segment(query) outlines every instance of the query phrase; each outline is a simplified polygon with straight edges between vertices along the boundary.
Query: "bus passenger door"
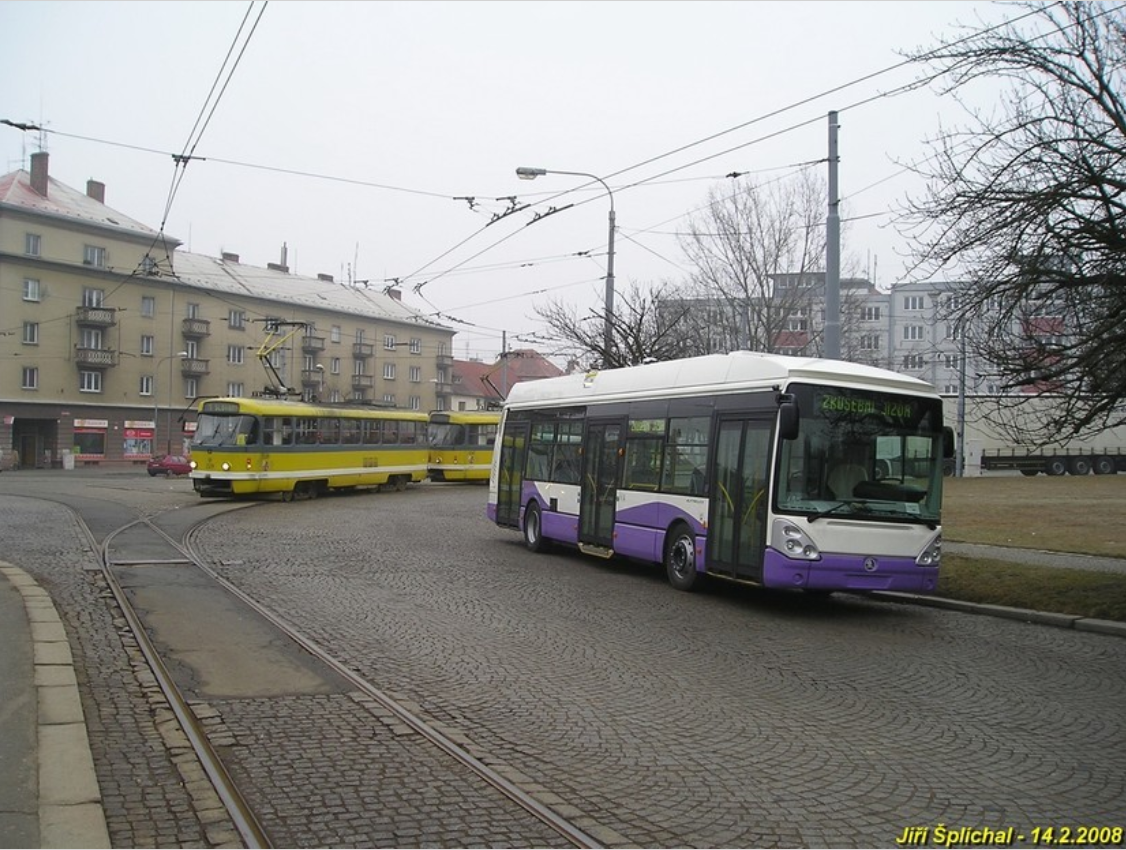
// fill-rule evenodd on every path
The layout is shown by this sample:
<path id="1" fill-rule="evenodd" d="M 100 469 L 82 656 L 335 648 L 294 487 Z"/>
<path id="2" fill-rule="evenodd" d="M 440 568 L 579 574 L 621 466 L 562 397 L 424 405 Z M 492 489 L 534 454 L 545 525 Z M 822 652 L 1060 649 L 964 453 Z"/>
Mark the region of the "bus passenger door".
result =
<path id="1" fill-rule="evenodd" d="M 617 492 L 625 428 L 622 421 L 588 422 L 583 455 L 583 471 L 581 483 L 578 543 L 612 550 Z"/>
<path id="2" fill-rule="evenodd" d="M 518 527 L 521 505 L 521 495 L 524 469 L 531 423 L 510 423 L 505 428 L 500 448 L 496 523 L 503 526 Z"/>
<path id="3" fill-rule="evenodd" d="M 761 582 L 765 547 L 772 419 L 721 417 L 716 434 L 714 462 L 711 479 L 715 483 L 712 489 L 707 549 L 709 571 L 732 578 Z"/>

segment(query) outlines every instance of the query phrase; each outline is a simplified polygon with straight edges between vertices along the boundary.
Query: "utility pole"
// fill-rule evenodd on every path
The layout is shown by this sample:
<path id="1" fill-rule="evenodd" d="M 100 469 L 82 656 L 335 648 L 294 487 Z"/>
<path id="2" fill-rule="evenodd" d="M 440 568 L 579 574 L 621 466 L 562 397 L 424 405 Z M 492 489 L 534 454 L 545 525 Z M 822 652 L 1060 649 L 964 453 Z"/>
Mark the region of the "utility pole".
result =
<path id="1" fill-rule="evenodd" d="M 825 322 L 824 333 L 824 357 L 831 359 L 840 359 L 840 233 L 838 175 L 838 113 L 831 110 L 828 114 L 829 141 L 828 174 L 828 208 L 826 230 Z"/>

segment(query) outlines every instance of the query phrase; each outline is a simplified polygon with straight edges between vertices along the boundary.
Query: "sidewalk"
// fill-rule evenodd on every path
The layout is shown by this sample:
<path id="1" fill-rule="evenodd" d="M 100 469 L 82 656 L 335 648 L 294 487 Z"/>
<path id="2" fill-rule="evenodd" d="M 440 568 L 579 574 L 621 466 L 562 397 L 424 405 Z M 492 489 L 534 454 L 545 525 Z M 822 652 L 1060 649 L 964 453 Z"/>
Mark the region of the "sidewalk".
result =
<path id="1" fill-rule="evenodd" d="M 110 844 L 67 637 L 50 597 L 22 569 L 0 560 L 0 646 L 0 682 L 4 682 L 0 712 L 0 847 L 58 848 L 110 848 Z"/>

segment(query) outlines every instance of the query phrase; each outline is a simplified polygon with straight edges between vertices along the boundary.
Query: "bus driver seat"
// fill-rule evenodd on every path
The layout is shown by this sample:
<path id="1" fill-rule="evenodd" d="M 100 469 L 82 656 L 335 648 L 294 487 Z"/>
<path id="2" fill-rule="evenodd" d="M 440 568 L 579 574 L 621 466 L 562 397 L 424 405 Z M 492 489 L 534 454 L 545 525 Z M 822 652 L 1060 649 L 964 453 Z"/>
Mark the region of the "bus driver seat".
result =
<path id="1" fill-rule="evenodd" d="M 858 464 L 844 463 L 836 466 L 830 473 L 827 480 L 828 486 L 835 498 L 842 499 L 854 496 L 853 490 L 857 484 L 868 479 L 866 470 Z"/>

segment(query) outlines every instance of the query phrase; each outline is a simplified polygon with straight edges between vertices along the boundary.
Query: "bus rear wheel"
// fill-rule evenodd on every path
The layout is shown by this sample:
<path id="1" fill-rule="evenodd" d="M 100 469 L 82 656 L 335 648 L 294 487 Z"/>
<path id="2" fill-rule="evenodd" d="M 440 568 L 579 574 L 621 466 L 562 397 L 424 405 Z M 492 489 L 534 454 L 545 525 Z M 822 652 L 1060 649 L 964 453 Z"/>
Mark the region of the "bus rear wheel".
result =
<path id="1" fill-rule="evenodd" d="M 673 527 L 667 536 L 665 548 L 665 564 L 668 580 L 672 587 L 678 590 L 687 591 L 693 590 L 699 579 L 699 574 L 696 569 L 695 548 L 695 540 L 687 526 L 681 524 Z"/>
<path id="2" fill-rule="evenodd" d="M 523 532 L 525 544 L 528 550 L 535 553 L 542 552 L 546 547 L 546 542 L 543 537 L 542 530 L 542 513 L 538 504 L 533 501 L 526 507 L 524 515 Z"/>

